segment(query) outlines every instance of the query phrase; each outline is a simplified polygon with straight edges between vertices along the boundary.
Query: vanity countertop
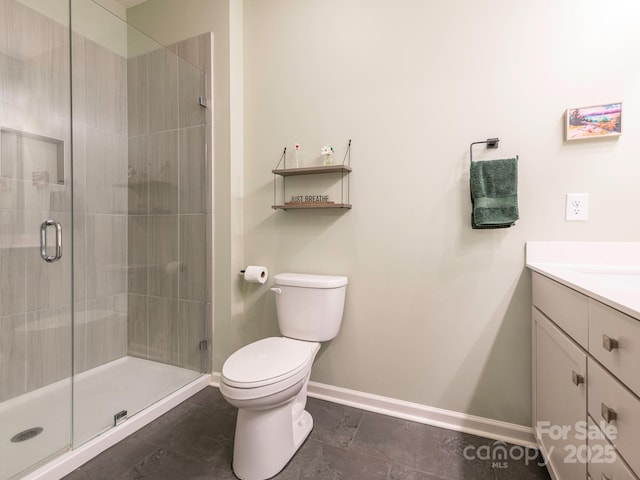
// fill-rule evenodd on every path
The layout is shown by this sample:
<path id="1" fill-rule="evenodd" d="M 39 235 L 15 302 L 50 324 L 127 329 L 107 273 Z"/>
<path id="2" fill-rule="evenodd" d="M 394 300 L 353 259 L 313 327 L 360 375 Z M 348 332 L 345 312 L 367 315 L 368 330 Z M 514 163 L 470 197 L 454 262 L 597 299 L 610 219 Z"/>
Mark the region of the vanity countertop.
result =
<path id="1" fill-rule="evenodd" d="M 526 253 L 526 266 L 532 270 L 546 276 L 635 318 L 640 320 L 640 243 L 592 242 L 527 242 Z"/>

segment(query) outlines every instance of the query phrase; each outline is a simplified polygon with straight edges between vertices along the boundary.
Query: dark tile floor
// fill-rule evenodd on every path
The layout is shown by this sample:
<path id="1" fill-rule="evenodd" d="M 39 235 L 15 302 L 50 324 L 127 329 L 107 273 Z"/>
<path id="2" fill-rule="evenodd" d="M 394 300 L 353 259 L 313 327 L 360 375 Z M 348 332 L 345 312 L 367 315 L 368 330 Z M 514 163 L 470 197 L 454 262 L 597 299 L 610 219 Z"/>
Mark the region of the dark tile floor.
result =
<path id="1" fill-rule="evenodd" d="M 525 460 L 526 456 L 534 452 L 507 444 L 510 459 L 497 461 L 501 452 L 496 442 L 484 438 L 424 425 L 310 398 L 306 407 L 314 419 L 314 430 L 287 467 L 274 478 L 281 480 L 300 480 L 305 479 L 342 480 L 550 480 L 546 468 L 538 466 L 539 459 Z M 236 410 L 225 402 L 216 388 L 209 387 L 68 475 L 63 480 L 125 480 L 142 479 L 165 480 L 235 480 L 231 467 Z"/>

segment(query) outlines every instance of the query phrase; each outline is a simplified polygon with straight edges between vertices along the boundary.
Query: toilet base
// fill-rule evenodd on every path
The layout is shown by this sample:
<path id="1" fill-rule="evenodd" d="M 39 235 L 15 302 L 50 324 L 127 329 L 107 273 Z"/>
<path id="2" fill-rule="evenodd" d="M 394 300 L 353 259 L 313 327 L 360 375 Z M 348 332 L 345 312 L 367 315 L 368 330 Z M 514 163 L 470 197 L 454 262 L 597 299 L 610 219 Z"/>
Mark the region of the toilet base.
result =
<path id="1" fill-rule="evenodd" d="M 236 476 L 242 480 L 265 480 L 274 476 L 284 468 L 310 433 L 313 427 L 313 420 L 310 414 L 305 409 L 296 414 L 299 405 L 299 395 L 291 401 L 267 411 L 259 410 L 239 409 L 236 426 L 233 459 L 233 470 Z"/>

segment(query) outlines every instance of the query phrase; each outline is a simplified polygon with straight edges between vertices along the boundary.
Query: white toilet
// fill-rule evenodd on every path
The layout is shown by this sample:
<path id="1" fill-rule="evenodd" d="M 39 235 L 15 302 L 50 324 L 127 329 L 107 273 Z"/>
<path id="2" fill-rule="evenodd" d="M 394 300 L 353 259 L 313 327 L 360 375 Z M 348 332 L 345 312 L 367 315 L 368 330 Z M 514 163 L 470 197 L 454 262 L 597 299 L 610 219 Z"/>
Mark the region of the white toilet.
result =
<path id="1" fill-rule="evenodd" d="M 313 426 L 313 419 L 305 409 L 308 382 L 313 362 L 322 341 L 330 340 L 337 335 L 342 320 L 347 282 L 347 277 L 288 273 L 275 275 L 274 288 L 279 327 L 283 336 L 266 338 L 245 346 L 231 355 L 223 365 L 220 387 L 221 394 L 229 403 L 238 408 L 233 457 L 233 471 L 241 480 L 262 480 L 272 477 L 282 470 L 309 434 Z"/>

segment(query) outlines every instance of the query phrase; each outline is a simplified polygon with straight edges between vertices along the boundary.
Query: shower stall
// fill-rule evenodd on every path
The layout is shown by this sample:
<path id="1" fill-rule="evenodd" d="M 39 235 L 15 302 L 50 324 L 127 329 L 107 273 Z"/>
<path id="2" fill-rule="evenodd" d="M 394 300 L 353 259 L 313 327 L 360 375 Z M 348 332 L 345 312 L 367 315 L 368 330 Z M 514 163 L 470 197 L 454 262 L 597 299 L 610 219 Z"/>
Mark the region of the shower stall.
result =
<path id="1" fill-rule="evenodd" d="M 207 312 L 211 312 L 211 238 L 207 238 L 211 219 L 210 145 L 211 123 L 207 99 L 211 97 L 211 38 L 208 33 L 165 48 L 91 0 L 0 0 L 0 480 L 18 479 L 92 441 L 174 393 L 200 380 L 209 367 Z"/>

